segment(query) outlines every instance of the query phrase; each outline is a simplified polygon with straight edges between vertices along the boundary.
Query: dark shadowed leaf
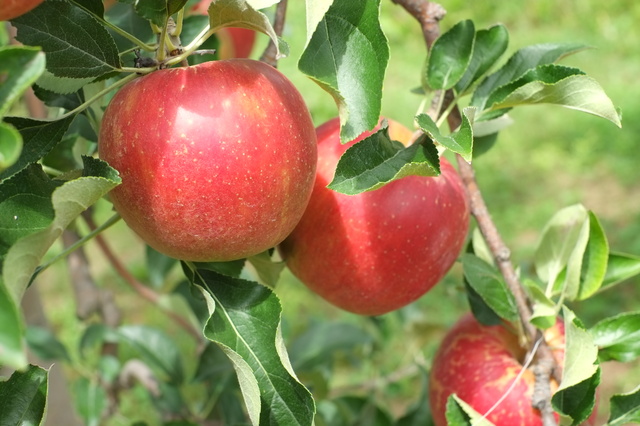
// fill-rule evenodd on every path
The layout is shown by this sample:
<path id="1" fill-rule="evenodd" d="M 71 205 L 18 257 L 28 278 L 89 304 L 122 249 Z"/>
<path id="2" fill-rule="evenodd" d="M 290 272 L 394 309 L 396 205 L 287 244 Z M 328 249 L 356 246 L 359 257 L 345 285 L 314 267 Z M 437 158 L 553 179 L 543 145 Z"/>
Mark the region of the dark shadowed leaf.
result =
<path id="1" fill-rule="evenodd" d="M 16 18 L 11 22 L 18 28 L 17 40 L 27 45 L 41 46 L 47 57 L 47 70 L 56 76 L 72 78 L 97 78 L 113 72 L 121 67 L 119 56 L 114 40 L 106 29 L 96 18 L 86 11 L 67 1 L 46 1 L 29 13 Z"/>
<path id="2" fill-rule="evenodd" d="M 180 384 L 184 379 L 184 374 L 182 362 L 179 352 L 177 348 L 177 343 L 162 331 L 158 329 L 147 326 L 139 325 L 120 326 L 118 333 L 121 342 L 126 342 L 137 351 L 143 361 L 148 365 L 168 377 L 171 383 Z"/>
<path id="3" fill-rule="evenodd" d="M 508 45 L 509 36 L 506 27 L 502 25 L 496 25 L 487 29 L 477 30 L 475 38 L 475 42 L 473 48 L 473 55 L 465 73 L 458 83 L 456 84 L 455 89 L 458 93 L 463 93 L 487 72 L 497 61 L 505 51 Z"/>
<path id="4" fill-rule="evenodd" d="M 333 181 L 327 186 L 335 191 L 350 195 L 358 194 L 363 192 L 377 189 L 390 182 L 410 175 L 431 176 L 436 176 L 440 174 L 440 170 L 438 153 L 432 141 L 424 136 L 413 144 L 407 147 L 396 141 L 390 140 L 387 126 L 347 149 L 338 163 Z"/>
<path id="5" fill-rule="evenodd" d="M 275 294 L 267 287 L 257 283 L 225 276 L 212 271 L 198 269 L 193 271 L 189 266 L 184 265 L 185 272 L 192 282 L 201 287 L 207 298 L 211 317 L 207 323 L 204 332 L 206 337 L 219 345 L 233 363 L 242 391 L 249 416 L 254 425 L 276 425 L 280 424 L 295 425 L 308 425 L 312 424 L 315 408 L 310 392 L 296 378 L 290 364 L 280 331 L 281 306 Z"/>
<path id="6" fill-rule="evenodd" d="M 33 326 L 29 326 L 26 331 L 25 336 L 30 349 L 40 358 L 44 360 L 54 360 L 71 361 L 71 359 L 66 348 L 56 337 L 50 330 L 42 327 Z"/>
<path id="7" fill-rule="evenodd" d="M 46 409 L 46 404 L 48 384 L 48 371 L 33 365 L 29 365 L 25 371 L 15 371 L 8 380 L 0 383 L 0 417 L 3 425 L 40 425 L 43 419 Z"/>
<path id="8" fill-rule="evenodd" d="M 389 48 L 378 19 L 379 11 L 379 0 L 362 0 L 357 2 L 345 1 L 337 1 L 333 3 L 317 26 L 298 63 L 298 68 L 316 82 L 333 97 L 338 106 L 341 125 L 341 141 L 346 142 L 354 139 L 377 124 L 381 109 L 382 85 L 389 57 Z"/>
<path id="9" fill-rule="evenodd" d="M 596 400 L 596 389 L 600 383 L 600 369 L 599 367 L 593 376 L 569 388 L 559 391 L 552 396 L 552 404 L 555 410 L 572 418 L 573 421 L 572 426 L 580 425 L 589 418 L 595 406 Z"/>
<path id="10" fill-rule="evenodd" d="M 599 356 L 602 361 L 614 360 L 624 362 L 632 361 L 640 356 L 640 312 L 634 312 L 632 313 L 625 313 L 609 318 L 603 320 L 594 325 L 590 330 L 595 343 L 599 348 Z"/>
<path id="11" fill-rule="evenodd" d="M 0 179 L 5 179 L 9 177 L 23 169 L 28 165 L 39 160 L 47 154 L 61 141 L 74 118 L 72 115 L 61 120 L 53 121 L 44 121 L 20 117 L 7 117 L 5 121 L 15 127 L 21 134 L 23 141 L 23 148 L 18 159 L 12 166 L 0 173 Z"/>
<path id="12" fill-rule="evenodd" d="M 461 79 L 470 63 L 474 48 L 475 32 L 475 28 L 472 20 L 465 20 L 458 23 L 440 36 L 434 43 L 430 51 L 425 68 L 425 80 L 429 88 L 436 90 L 451 88 Z"/>

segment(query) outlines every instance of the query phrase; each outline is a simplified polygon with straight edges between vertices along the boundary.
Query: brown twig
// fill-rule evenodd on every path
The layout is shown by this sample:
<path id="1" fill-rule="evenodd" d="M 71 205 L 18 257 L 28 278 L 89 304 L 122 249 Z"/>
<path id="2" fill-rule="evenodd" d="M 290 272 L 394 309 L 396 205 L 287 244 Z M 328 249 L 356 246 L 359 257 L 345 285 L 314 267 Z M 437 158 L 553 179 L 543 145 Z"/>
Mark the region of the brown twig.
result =
<path id="1" fill-rule="evenodd" d="M 281 36 L 284 28 L 287 4 L 287 0 L 282 0 L 277 4 L 273 27 L 276 34 L 279 38 Z M 277 60 L 278 62 L 276 45 L 273 40 L 270 40 L 269 44 L 260 58 L 260 61 L 264 62 L 276 68 L 277 68 Z"/>
<path id="2" fill-rule="evenodd" d="M 532 311 L 522 285 L 510 260 L 510 250 L 503 241 L 497 228 L 492 220 L 476 180 L 473 167 L 457 154 L 458 168 L 469 199 L 471 212 L 476 221 L 481 232 L 495 259 L 497 265 L 515 299 L 522 326 L 522 330 L 530 347 L 543 335 L 531 322 Z M 536 391 L 533 403 L 541 412 L 545 426 L 557 425 L 551 406 L 550 376 L 559 383 L 561 379 L 561 369 L 557 363 L 551 350 L 543 338 L 537 352 L 535 368 L 536 374 Z M 415 18 L 420 22 L 428 50 L 440 34 L 438 22 L 444 17 L 445 10 L 435 3 L 424 0 L 390 0 L 403 7 Z M 451 130 L 457 129 L 461 123 L 460 112 L 456 105 L 447 118 Z M 435 113 L 439 114 L 447 108 L 453 97 L 453 93 L 445 93 L 445 98 L 441 109 Z M 443 95 L 436 93 L 436 98 Z"/>
<path id="3" fill-rule="evenodd" d="M 202 333 L 192 326 L 186 319 L 172 311 L 165 308 L 159 303 L 160 295 L 150 288 L 146 286 L 136 279 L 128 270 L 120 260 L 113 252 L 104 238 L 99 234 L 94 238 L 101 250 L 115 270 L 136 293 L 160 309 L 186 331 L 194 337 L 198 343 L 202 343 Z M 85 220 L 91 229 L 95 229 L 96 225 L 93 220 L 89 215 L 84 215 Z"/>

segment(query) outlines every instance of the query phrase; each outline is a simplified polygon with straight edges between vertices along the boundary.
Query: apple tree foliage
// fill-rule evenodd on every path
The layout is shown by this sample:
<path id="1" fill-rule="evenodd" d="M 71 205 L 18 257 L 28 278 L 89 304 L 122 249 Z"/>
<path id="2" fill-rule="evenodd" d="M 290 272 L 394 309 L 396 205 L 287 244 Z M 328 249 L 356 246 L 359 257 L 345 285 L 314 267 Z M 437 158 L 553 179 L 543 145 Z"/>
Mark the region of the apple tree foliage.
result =
<path id="1" fill-rule="evenodd" d="M 9 424 L 27 420 L 37 425 L 46 417 L 48 369 L 27 363 L 27 347 L 47 359 L 70 364 L 94 347 L 110 343 L 122 346 L 146 364 L 157 379 L 158 392 L 152 395 L 161 413 L 190 425 L 211 417 L 233 423 L 304 425 L 317 424 L 430 424 L 426 396 L 397 420 L 369 399 L 356 396 L 318 397 L 326 393 L 310 377 L 320 372 L 332 352 L 371 342 L 371 336 L 347 324 L 316 324 L 295 342 L 284 342 L 281 327 L 282 303 L 272 290 L 283 266 L 268 252 L 249 259 L 223 263 L 197 264 L 181 262 L 186 281 L 174 289 L 174 296 L 183 299 L 206 339 L 194 370 L 186 368 L 171 337 L 159 329 L 142 325 L 124 325 L 114 328 L 95 323 L 87 326 L 73 355 L 50 331 L 27 326 L 19 302 L 39 273 L 117 221 L 117 215 L 83 234 L 79 243 L 43 260 L 65 229 L 85 220 L 93 205 L 121 182 L 116 170 L 96 157 L 97 131 L 103 110 L 114 91 L 139 75 L 154 71 L 159 61 L 165 68 L 200 58 L 192 55 L 222 27 L 241 26 L 267 34 L 278 47 L 279 58 L 288 55 L 287 43 L 274 30 L 269 17 L 278 1 L 216 0 L 209 9 L 209 17 L 183 16 L 194 0 L 122 0 L 106 13 L 101 0 L 45 0 L 38 8 L 12 20 L 19 44 L 9 44 L 5 35 L 0 51 L 0 364 L 16 371 L 0 384 L 0 421 Z M 468 162 L 489 150 L 500 130 L 510 123 L 509 110 L 522 105 L 554 104 L 592 114 L 620 126 L 619 114 L 599 84 L 582 70 L 559 64 L 563 57 L 580 52 L 584 45 L 562 43 L 525 46 L 504 60 L 510 35 L 502 24 L 480 29 L 469 19 L 453 25 L 436 40 L 412 89 L 437 106 L 435 115 L 421 110 L 414 119 L 422 134 L 408 148 L 390 140 L 385 128 L 347 150 L 339 163 L 331 189 L 353 195 L 410 175 L 434 176 L 440 174 L 438 153 L 448 149 Z M 590 298 L 640 272 L 640 258 L 611 250 L 597 216 L 579 204 L 560 210 L 545 226 L 534 257 L 534 274 L 520 277 L 533 308 L 532 324 L 544 330 L 562 314 L 567 330 L 566 366 L 559 389 L 552 399 L 554 409 L 575 425 L 590 415 L 600 377 L 599 361 L 631 361 L 640 355 L 640 312 L 626 312 L 586 327 L 566 305 Z M 335 98 L 344 143 L 377 124 L 390 48 L 379 21 L 380 0 L 307 0 L 307 17 L 289 16 L 307 22 L 306 48 L 297 60 L 298 68 Z M 467 252 L 460 257 L 472 312 L 485 325 L 518 320 L 517 305 L 480 233 L 471 235 Z M 125 367 L 117 357 L 105 355 L 96 363 L 94 380 L 84 377 L 77 382 L 76 410 L 87 424 L 95 424 L 107 414 L 106 384 L 113 383 Z M 640 389 L 612 397 L 609 426 L 640 420 Z M 29 86 L 52 113 L 45 119 L 10 115 Z M 464 425 L 482 416 L 459 398 L 451 396 L 447 415 L 451 424 Z M 177 22 L 183 50 L 174 56 L 157 47 L 158 37 L 165 36 L 170 16 Z M 149 282 L 158 281 L 177 261 L 148 250 Z M 183 391 L 194 382 L 206 390 L 197 403 L 189 403 Z M 459 107 L 460 126 L 446 129 L 447 117 Z M 155 61 L 133 64 L 137 55 L 155 57 Z M 445 103 L 445 90 L 453 96 Z"/>

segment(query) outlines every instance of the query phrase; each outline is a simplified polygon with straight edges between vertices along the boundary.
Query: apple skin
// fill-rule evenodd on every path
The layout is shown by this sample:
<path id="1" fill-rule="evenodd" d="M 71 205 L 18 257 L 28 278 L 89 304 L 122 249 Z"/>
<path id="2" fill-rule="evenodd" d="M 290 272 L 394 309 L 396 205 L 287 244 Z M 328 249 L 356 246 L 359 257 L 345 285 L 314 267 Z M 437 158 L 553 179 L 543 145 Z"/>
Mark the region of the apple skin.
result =
<path id="1" fill-rule="evenodd" d="M 26 13 L 33 9 L 42 3 L 45 0 L 2 0 L 0 3 L 0 21 L 5 21 L 13 19 Z"/>
<path id="2" fill-rule="evenodd" d="M 447 398 L 454 393 L 481 414 L 485 413 L 505 394 L 520 371 L 526 357 L 526 350 L 519 345 L 517 335 L 502 325 L 486 326 L 480 324 L 470 313 L 464 315 L 445 336 L 434 358 L 430 375 L 429 392 L 429 399 L 435 426 L 447 426 L 445 415 Z M 523 374 L 511 392 L 486 418 L 497 426 L 543 426 L 540 412 L 531 406 L 531 402 L 535 380 L 532 370 L 528 369 Z M 564 323 L 559 318 L 555 325 L 544 332 L 544 336 L 557 362 L 563 366 L 565 338 Z M 557 383 L 552 379 L 552 393 L 557 389 Z M 590 421 L 595 421 L 595 413 L 591 416 Z"/>
<path id="3" fill-rule="evenodd" d="M 273 67 L 251 59 L 233 59 L 225 61 L 215 61 L 189 67 L 158 70 L 127 84 L 115 95 L 105 112 L 99 138 L 99 156 L 120 172 L 123 182 L 109 194 L 115 208 L 130 227 L 153 248 L 169 256 L 189 261 L 226 261 L 251 256 L 275 246 L 289 234 L 303 214 L 312 190 L 317 160 L 315 129 L 303 98 L 290 81 Z"/>
<path id="4" fill-rule="evenodd" d="M 410 176 L 390 183 L 376 190 L 353 196 L 338 193 L 325 187 L 332 181 L 339 157 L 352 145 L 373 132 L 366 132 L 353 142 L 341 144 L 339 138 L 340 124 L 337 118 L 318 127 L 318 166 L 313 194 L 305 214 L 293 232 L 278 248 L 292 273 L 313 291 L 331 303 L 345 310 L 362 315 L 380 315 L 400 308 L 417 299 L 429 290 L 444 276 L 454 263 L 464 243 L 469 223 L 469 208 L 464 188 L 456 171 L 445 158 L 441 158 L 441 177 Z M 409 142 L 412 132 L 398 123 L 390 120 L 389 129 L 391 138 L 404 143 Z"/>
<path id="5" fill-rule="evenodd" d="M 253 50 L 256 38 L 256 32 L 250 29 L 244 28 L 229 27 L 220 29 L 216 34 L 220 41 L 220 46 L 218 50 L 218 56 L 220 59 L 243 58 L 248 58 Z M 203 14 L 207 14 L 209 6 L 212 0 L 202 0 L 191 9 L 193 13 Z"/>

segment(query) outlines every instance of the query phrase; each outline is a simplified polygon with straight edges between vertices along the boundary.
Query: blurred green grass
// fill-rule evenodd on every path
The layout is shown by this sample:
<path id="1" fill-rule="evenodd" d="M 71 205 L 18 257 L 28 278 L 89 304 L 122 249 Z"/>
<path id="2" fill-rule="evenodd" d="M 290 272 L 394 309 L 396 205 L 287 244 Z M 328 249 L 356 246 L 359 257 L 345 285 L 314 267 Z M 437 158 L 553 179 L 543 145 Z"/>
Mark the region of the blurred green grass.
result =
<path id="1" fill-rule="evenodd" d="M 502 22 L 510 30 L 509 54 L 526 45 L 545 42 L 579 42 L 595 47 L 563 60 L 564 64 L 578 67 L 597 79 L 623 113 L 623 128 L 619 129 L 602 119 L 557 107 L 529 107 L 514 111 L 515 124 L 503 131 L 495 147 L 474 162 L 478 179 L 493 217 L 506 242 L 512 249 L 514 261 L 526 271 L 540 231 L 554 212 L 570 204 L 582 203 L 599 215 L 614 250 L 640 254 L 640 183 L 638 179 L 640 123 L 633 118 L 640 112 L 640 99 L 634 91 L 640 62 L 640 34 L 634 28 L 640 17 L 640 4 L 623 0 L 600 2 L 594 0 L 552 1 L 471 2 L 456 0 L 442 3 L 449 13 L 441 23 L 443 30 L 463 19 L 473 19 L 478 29 Z M 467 307 L 461 283 L 460 269 L 457 265 L 444 281 L 419 301 L 376 322 L 340 311 L 312 294 L 286 271 L 277 288 L 283 307 L 283 330 L 288 341 L 299 335 L 313 321 L 342 321 L 356 324 L 378 336 L 377 344 L 363 351 L 361 363 L 355 365 L 345 361 L 336 367 L 331 385 L 338 389 L 358 390 L 358 383 L 378 380 L 413 362 L 428 362 L 444 332 Z M 390 61 L 384 85 L 383 114 L 410 126 L 422 99 L 409 91 L 419 85 L 419 75 L 426 52 L 418 25 L 403 9 L 382 0 L 382 24 L 390 43 Z M 332 98 L 297 70 L 296 60 L 304 48 L 304 2 L 289 2 L 288 22 L 283 35 L 291 47 L 291 56 L 280 61 L 279 67 L 298 87 L 308 103 L 315 123 L 320 124 L 338 113 Z M 123 309 L 125 323 L 146 323 L 163 329 L 173 336 L 185 335 L 155 308 L 135 297 L 92 244 L 86 246 L 93 261 L 92 272 L 101 284 L 117 293 L 117 302 Z M 82 327 L 74 316 L 67 276 L 61 264 L 39 280 L 51 321 L 63 342 L 70 346 L 77 346 Z M 575 308 L 588 325 L 606 316 L 638 308 L 636 287 L 640 282 L 637 278 Z M 105 234 L 135 273 L 144 278 L 144 252 L 142 244 L 120 223 Z M 394 411 L 399 412 L 417 397 L 418 376 L 412 376 L 372 392 L 382 397 Z M 129 394 L 122 412 L 143 414 L 131 417 L 144 419 L 153 409 L 138 387 Z M 635 363 L 634 376 L 625 371 L 610 381 L 617 391 L 630 390 L 630 377 L 639 377 L 640 367 Z M 194 362 L 194 345 L 185 337 L 179 340 L 184 362 Z M 267 40 L 261 37 L 253 55 L 258 56 Z M 129 424 L 116 418 L 110 424 Z"/>

